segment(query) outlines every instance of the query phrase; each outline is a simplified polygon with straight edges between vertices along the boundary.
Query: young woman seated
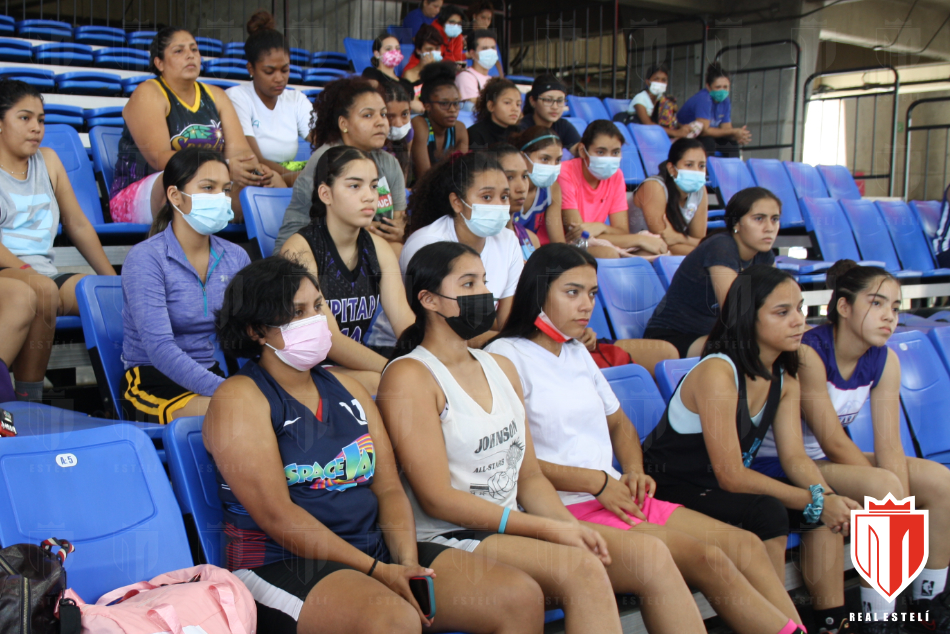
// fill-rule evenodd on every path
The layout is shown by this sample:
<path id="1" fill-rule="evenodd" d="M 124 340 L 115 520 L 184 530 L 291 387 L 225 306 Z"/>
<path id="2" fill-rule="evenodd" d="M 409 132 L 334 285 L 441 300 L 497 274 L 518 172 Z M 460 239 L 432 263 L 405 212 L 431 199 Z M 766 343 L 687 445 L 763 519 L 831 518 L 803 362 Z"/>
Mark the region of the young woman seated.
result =
<path id="1" fill-rule="evenodd" d="M 412 146 L 413 171 L 417 179 L 421 179 L 431 168 L 456 153 L 467 153 L 469 148 L 469 138 L 465 126 L 457 119 L 461 103 L 458 89 L 455 84 L 455 70 L 450 62 L 429 65 L 421 73 L 422 85 L 420 97 L 426 112 L 421 116 L 411 119 L 414 135 Z"/>
<path id="2" fill-rule="evenodd" d="M 541 245 L 546 244 L 551 241 L 564 242 L 564 228 L 561 222 L 561 189 L 557 179 L 560 173 L 563 153 L 563 146 L 560 137 L 544 126 L 533 126 L 510 138 L 511 144 L 520 150 L 527 161 L 529 169 L 529 186 L 523 206 L 513 215 L 513 222 L 536 234 Z M 548 209 L 553 223 L 549 228 L 546 221 Z"/>
<path id="3" fill-rule="evenodd" d="M 501 78 L 491 78 L 479 93 L 474 108 L 477 122 L 468 128 L 470 149 L 484 149 L 499 144 L 508 142 L 508 137 L 513 133 L 519 132 L 520 128 L 517 124 L 522 115 L 522 96 L 515 83 Z"/>
<path id="4" fill-rule="evenodd" d="M 666 94 L 670 79 L 668 68 L 662 63 L 651 67 L 647 72 L 645 82 L 645 88 L 632 99 L 628 107 L 627 116 L 634 119 L 630 122 L 642 125 L 660 125 L 671 139 L 688 138 L 695 138 L 702 130 L 702 124 L 695 122 L 688 126 L 680 126 L 676 116 L 678 108 L 675 99 L 672 95 Z"/>
<path id="5" fill-rule="evenodd" d="M 388 135 L 389 142 L 385 148 L 396 158 L 404 176 L 404 182 L 408 183 L 413 181 L 411 153 L 411 146 L 413 135 L 411 120 L 411 110 L 409 94 L 398 85 L 394 84 L 388 84 L 383 87 L 385 94 L 386 112 L 390 127 Z M 394 246 L 398 243 L 390 243 Z"/>

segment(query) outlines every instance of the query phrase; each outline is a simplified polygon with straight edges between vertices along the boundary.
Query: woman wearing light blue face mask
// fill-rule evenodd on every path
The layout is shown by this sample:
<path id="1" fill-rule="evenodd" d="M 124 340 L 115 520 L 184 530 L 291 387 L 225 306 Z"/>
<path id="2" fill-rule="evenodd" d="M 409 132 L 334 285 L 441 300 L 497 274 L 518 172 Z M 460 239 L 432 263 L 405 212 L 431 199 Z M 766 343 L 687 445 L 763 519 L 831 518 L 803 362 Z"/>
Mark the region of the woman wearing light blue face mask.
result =
<path id="1" fill-rule="evenodd" d="M 462 34 L 465 17 L 464 13 L 460 7 L 447 4 L 441 8 L 438 18 L 432 24 L 443 36 L 444 40 L 441 48 L 443 60 L 454 62 L 458 64 L 464 64 L 466 58 L 464 38 Z"/>
<path id="2" fill-rule="evenodd" d="M 752 136 L 746 126 L 734 127 L 731 120 L 731 102 L 729 98 L 731 83 L 730 79 L 719 63 L 709 64 L 706 73 L 706 87 L 688 99 L 677 114 L 677 121 L 684 126 L 697 122 L 703 126 L 699 137 L 703 142 L 708 154 L 715 153 L 725 157 L 740 157 L 739 146 L 746 145 L 751 142 Z"/>
<path id="3" fill-rule="evenodd" d="M 473 109 L 480 92 L 485 86 L 490 78 L 489 71 L 498 61 L 497 43 L 495 33 L 489 30 L 483 30 L 472 33 L 468 41 L 468 56 L 472 61 L 472 65 L 461 72 L 456 78 L 456 84 L 459 89 L 461 98 L 465 105 L 464 109 L 469 112 Z"/>
<path id="4" fill-rule="evenodd" d="M 706 154 L 702 142 L 695 139 L 678 139 L 671 147 L 668 160 L 660 165 L 660 174 L 647 178 L 638 188 L 633 197 L 634 207 L 630 212 L 629 225 L 631 234 L 646 229 L 663 237 L 673 255 L 686 255 L 694 249 L 706 235 L 708 200 L 705 186 L 706 178 Z"/>
<path id="5" fill-rule="evenodd" d="M 166 424 L 179 416 L 204 415 L 211 396 L 224 379 L 224 373 L 215 358 L 214 329 L 215 312 L 221 307 L 225 289 L 233 276 L 251 261 L 243 248 L 212 235 L 226 226 L 233 217 L 230 195 L 232 185 L 227 165 L 220 153 L 198 148 L 187 148 L 175 153 L 167 164 L 162 177 L 167 199 L 156 217 L 149 239 L 133 247 L 126 258 L 122 271 L 123 305 L 123 358 L 125 369 L 120 388 L 120 405 L 127 419 Z"/>
<path id="6" fill-rule="evenodd" d="M 511 138 L 512 145 L 519 149 L 526 160 L 529 171 L 529 188 L 522 208 L 512 215 L 512 221 L 537 235 L 540 244 L 544 245 L 551 241 L 564 242 L 564 228 L 560 221 L 561 215 L 561 190 L 557 180 L 560 173 L 563 150 L 563 145 L 560 137 L 547 127 L 535 125 L 525 130 L 520 134 Z M 550 209 L 552 218 L 556 216 L 558 220 L 553 226 L 547 226 L 546 218 Z"/>

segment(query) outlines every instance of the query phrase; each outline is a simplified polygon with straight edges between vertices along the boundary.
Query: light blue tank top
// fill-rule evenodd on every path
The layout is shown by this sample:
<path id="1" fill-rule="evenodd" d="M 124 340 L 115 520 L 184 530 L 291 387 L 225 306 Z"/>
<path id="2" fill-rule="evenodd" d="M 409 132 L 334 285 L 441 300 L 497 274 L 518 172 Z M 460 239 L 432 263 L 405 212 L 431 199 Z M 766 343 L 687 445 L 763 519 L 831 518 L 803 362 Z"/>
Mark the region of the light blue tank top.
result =
<path id="1" fill-rule="evenodd" d="M 38 151 L 29 159 L 26 180 L 19 180 L 5 170 L 0 170 L 0 242 L 16 256 L 33 267 L 36 271 L 45 275 L 54 275 L 58 272 L 53 263 L 53 243 L 60 220 L 60 212 L 42 151 Z"/>

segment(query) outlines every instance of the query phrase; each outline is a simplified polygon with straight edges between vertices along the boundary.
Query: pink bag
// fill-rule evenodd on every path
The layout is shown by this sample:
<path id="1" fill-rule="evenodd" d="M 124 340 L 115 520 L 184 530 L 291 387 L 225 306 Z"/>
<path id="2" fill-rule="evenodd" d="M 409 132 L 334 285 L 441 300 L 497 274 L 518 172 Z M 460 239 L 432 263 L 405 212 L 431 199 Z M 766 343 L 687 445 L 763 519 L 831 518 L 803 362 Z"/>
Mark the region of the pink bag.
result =
<path id="1" fill-rule="evenodd" d="M 141 582 L 120 588 L 102 596 L 95 605 L 86 604 L 71 588 L 64 593 L 64 598 L 73 600 L 81 610 L 82 634 L 255 634 L 257 622 L 256 604 L 251 594 L 240 580 L 227 570 L 211 565 L 201 565 L 157 576 L 149 582 Z"/>

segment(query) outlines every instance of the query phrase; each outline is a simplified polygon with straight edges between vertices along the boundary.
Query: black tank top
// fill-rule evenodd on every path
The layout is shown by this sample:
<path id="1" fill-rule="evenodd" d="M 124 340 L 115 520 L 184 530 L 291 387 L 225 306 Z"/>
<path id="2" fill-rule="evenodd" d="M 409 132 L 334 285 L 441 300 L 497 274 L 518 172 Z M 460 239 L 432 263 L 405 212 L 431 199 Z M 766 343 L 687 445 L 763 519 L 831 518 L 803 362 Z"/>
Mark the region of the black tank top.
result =
<path id="1" fill-rule="evenodd" d="M 355 269 L 351 270 L 345 266 L 324 220 L 314 220 L 311 224 L 298 232 L 310 245 L 316 264 L 322 293 L 336 319 L 342 334 L 362 343 L 375 315 L 380 298 L 379 294 L 381 271 L 371 234 L 364 229 L 360 229 L 357 240 L 357 249 L 359 260 Z"/>
<path id="2" fill-rule="evenodd" d="M 717 489 L 721 488 L 712 467 L 703 433 L 681 434 L 669 424 L 669 404 L 660 421 L 643 443 L 644 472 L 653 477 L 659 486 L 672 480 L 689 483 L 704 488 Z M 758 426 L 754 425 L 748 407 L 745 374 L 737 368 L 738 382 L 738 398 L 736 414 L 736 424 L 744 466 L 748 468 L 751 464 L 773 422 L 781 398 L 782 382 L 780 378 L 772 379 L 762 418 Z M 780 377 L 780 367 L 776 364 L 772 370 L 773 376 Z"/>

